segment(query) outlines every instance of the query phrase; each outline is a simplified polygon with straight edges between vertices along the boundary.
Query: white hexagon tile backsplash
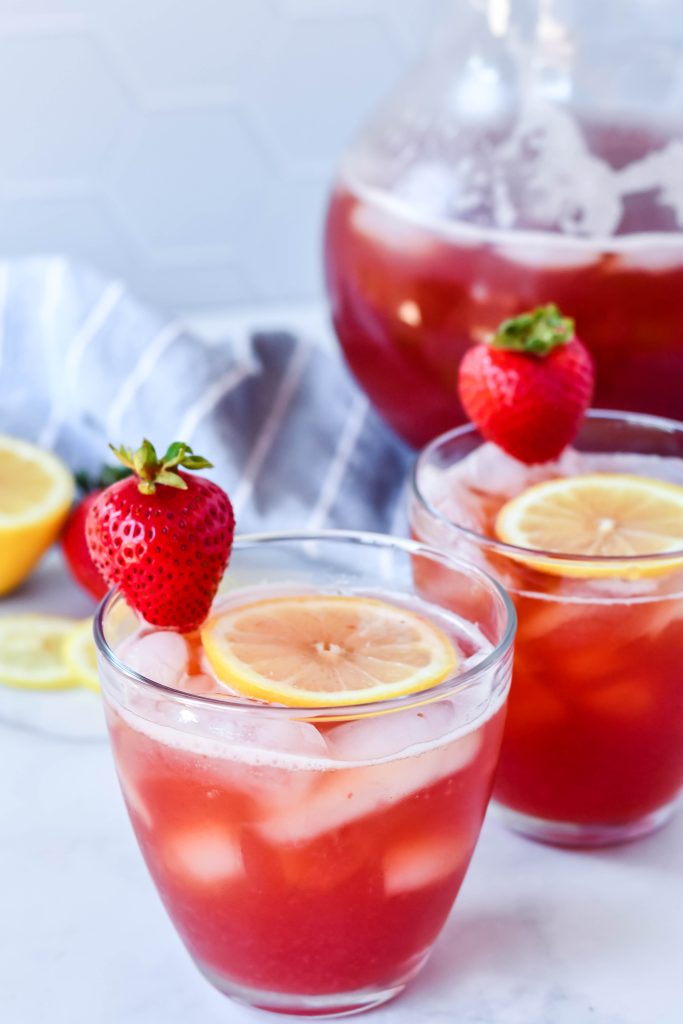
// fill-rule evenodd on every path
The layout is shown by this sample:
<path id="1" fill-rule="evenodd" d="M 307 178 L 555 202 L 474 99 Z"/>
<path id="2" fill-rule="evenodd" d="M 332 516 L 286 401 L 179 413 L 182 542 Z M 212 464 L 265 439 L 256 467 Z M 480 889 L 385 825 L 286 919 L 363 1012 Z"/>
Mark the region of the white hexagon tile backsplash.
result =
<path id="1" fill-rule="evenodd" d="M 321 290 L 320 234 L 325 202 L 337 159 L 356 127 L 398 79 L 452 5 L 451 0 L 0 0 L 0 257 L 60 251 L 123 279 L 142 297 L 170 310 L 195 310 L 314 298 Z"/>

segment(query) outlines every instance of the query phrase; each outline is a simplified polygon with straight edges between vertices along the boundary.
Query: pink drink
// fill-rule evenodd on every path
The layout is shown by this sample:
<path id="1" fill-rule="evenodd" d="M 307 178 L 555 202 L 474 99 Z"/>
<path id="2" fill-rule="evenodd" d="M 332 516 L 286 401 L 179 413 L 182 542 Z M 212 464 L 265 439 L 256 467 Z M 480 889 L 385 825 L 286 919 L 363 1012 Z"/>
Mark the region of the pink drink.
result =
<path id="1" fill-rule="evenodd" d="M 479 446 L 475 429 L 443 441 L 440 464 L 426 452 L 417 476 L 418 488 L 433 510 L 412 499 L 412 530 L 417 538 L 472 558 L 496 574 L 513 598 L 518 617 L 513 685 L 495 792 L 513 825 L 531 836 L 576 845 L 616 841 L 649 831 L 668 817 L 683 786 L 683 704 L 680 667 L 683 662 L 683 569 L 648 576 L 584 579 L 547 573 L 509 557 L 495 539 L 495 518 L 503 505 L 531 485 L 552 478 L 598 472 L 628 473 L 683 484 L 683 431 L 663 421 L 633 418 L 630 424 L 594 413 L 584 426 L 580 452 L 569 448 L 557 462 L 535 467 L 523 466 L 489 443 Z M 621 442 L 625 450 L 609 450 Z"/>
<path id="2" fill-rule="evenodd" d="M 502 734 L 507 683 L 504 668 L 489 667 L 475 686 L 422 701 L 406 698 L 406 706 L 378 716 L 372 707 L 319 713 L 242 701 L 238 707 L 231 692 L 211 674 L 198 638 L 137 628 L 116 647 L 117 656 L 130 667 L 175 689 L 165 700 L 140 688 L 128 700 L 109 692 L 107 714 L 117 766 L 129 813 L 148 867 L 171 918 L 198 966 L 219 989 L 249 1002 L 284 1012 L 328 1013 L 371 1005 L 396 993 L 421 966 L 446 919 L 470 861 L 489 798 Z M 415 598 L 384 592 L 375 595 L 434 619 L 448 633 L 458 652 L 461 674 L 492 658 L 493 644 L 474 625 Z M 251 603 L 263 595 L 257 590 L 235 591 L 229 601 Z M 181 694 L 202 694 L 200 702 Z"/>
<path id="3" fill-rule="evenodd" d="M 458 401 L 456 386 L 459 360 L 472 343 L 490 335 L 504 318 L 552 301 L 576 321 L 578 333 L 590 348 L 597 366 L 596 406 L 680 416 L 683 376 L 683 243 L 672 208 L 661 202 L 661 189 L 645 189 L 627 197 L 616 236 L 604 238 L 562 235 L 539 223 L 515 223 L 514 231 L 495 228 L 491 210 L 483 206 L 470 223 L 425 212 L 439 201 L 425 184 L 425 196 L 401 195 L 401 184 L 381 189 L 358 184 L 352 173 L 341 178 L 328 212 L 325 248 L 328 287 L 335 329 L 350 367 L 381 414 L 408 441 L 417 447 L 466 420 Z M 617 170 L 666 145 L 667 138 L 642 129 L 582 126 L 591 150 Z M 427 139 L 419 142 L 429 152 Z"/>

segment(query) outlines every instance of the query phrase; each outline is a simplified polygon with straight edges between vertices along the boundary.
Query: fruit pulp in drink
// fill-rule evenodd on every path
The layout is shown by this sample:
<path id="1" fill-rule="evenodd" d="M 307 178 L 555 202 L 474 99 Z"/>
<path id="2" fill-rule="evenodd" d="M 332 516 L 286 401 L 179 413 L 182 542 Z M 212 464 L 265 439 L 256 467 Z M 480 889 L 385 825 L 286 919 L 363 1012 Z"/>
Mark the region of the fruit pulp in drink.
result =
<path id="1" fill-rule="evenodd" d="M 267 707 L 255 704 L 233 718 L 227 735 L 224 716 L 216 715 L 215 728 L 198 733 L 176 719 L 166 720 L 161 706 L 153 721 L 109 704 L 107 714 L 122 790 L 145 860 L 172 920 L 201 969 L 223 990 L 263 991 L 312 996 L 361 990 L 408 978 L 420 966 L 446 918 L 463 879 L 478 836 L 490 794 L 502 733 L 506 693 L 499 689 L 487 700 L 479 690 L 364 719 L 298 719 L 295 709 L 280 709 L 273 719 Z M 144 628 L 118 653 L 130 666 L 184 692 L 218 697 L 231 695 L 209 670 L 199 638 Z M 457 650 L 462 669 L 481 661 L 492 646 L 473 625 L 434 610 Z"/>
<path id="2" fill-rule="evenodd" d="M 350 169 L 342 174 L 329 206 L 325 242 L 326 275 L 335 330 L 350 368 L 382 416 L 410 443 L 420 447 L 439 434 L 467 421 L 456 394 L 459 359 L 471 344 L 489 337 L 503 319 L 552 301 L 576 321 L 577 330 L 595 358 L 597 379 L 595 406 L 654 413 L 675 418 L 680 414 L 683 367 L 683 235 L 677 231 L 674 209 L 655 200 L 657 189 L 626 197 L 617 235 L 599 239 L 563 235 L 532 223 L 516 223 L 514 231 L 492 227 L 490 211 L 480 209 L 478 221 L 468 223 L 421 211 L 410 194 L 402 199 L 399 185 L 381 189 L 360 184 Z M 583 126 L 592 149 L 616 170 L 663 146 L 668 140 L 646 129 Z M 425 208 L 434 207 L 437 199 L 428 194 L 419 199 Z"/>
<path id="3" fill-rule="evenodd" d="M 420 540 L 454 546 L 498 577 L 512 597 L 518 616 L 512 687 L 494 797 L 509 809 L 540 820 L 591 825 L 617 825 L 637 821 L 674 801 L 683 784 L 683 689 L 680 682 L 683 659 L 683 570 L 640 579 L 584 579 L 556 576 L 513 560 L 477 542 L 475 534 L 493 540 L 495 519 L 502 506 L 529 486 L 542 480 L 593 472 L 629 473 L 683 484 L 683 459 L 646 455 L 566 451 L 557 462 L 535 467 L 524 466 L 488 443 L 443 471 L 431 467 L 421 490 L 445 517 L 473 532 L 468 535 L 441 527 L 413 505 L 412 530 Z"/>

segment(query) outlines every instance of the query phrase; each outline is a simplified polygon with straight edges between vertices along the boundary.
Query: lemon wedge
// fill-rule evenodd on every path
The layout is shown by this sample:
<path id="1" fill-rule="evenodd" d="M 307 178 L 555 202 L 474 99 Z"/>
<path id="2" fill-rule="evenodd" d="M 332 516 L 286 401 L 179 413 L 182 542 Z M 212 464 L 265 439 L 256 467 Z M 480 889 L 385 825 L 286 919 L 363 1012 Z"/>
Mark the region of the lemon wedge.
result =
<path id="1" fill-rule="evenodd" d="M 17 688 L 33 690 L 40 689 L 63 689 L 76 686 L 77 682 L 71 669 L 63 657 L 63 648 L 66 636 L 73 630 L 73 620 L 56 616 L 32 614 L 19 614 L 0 617 L 0 683 Z"/>
<path id="2" fill-rule="evenodd" d="M 530 487 L 504 505 L 496 517 L 495 534 L 504 543 L 532 550 L 533 555 L 515 554 L 515 559 L 548 574 L 580 578 L 624 577 L 633 579 L 661 574 L 683 567 L 683 487 L 656 479 L 627 474 L 595 473 L 550 480 Z M 648 561 L 643 556 L 671 556 Z M 543 559 L 543 552 L 555 555 L 554 559 Z M 582 556 L 580 561 L 573 560 L 573 556 Z"/>
<path id="3" fill-rule="evenodd" d="M 370 703 L 425 690 L 445 680 L 456 668 L 458 658 L 449 637 L 430 621 L 404 608 L 374 598 L 328 595 L 301 595 L 269 599 L 218 611 L 200 631 L 204 649 L 216 674 L 233 690 L 250 697 L 292 706 L 320 707 Z"/>
<path id="4" fill-rule="evenodd" d="M 95 643 L 93 637 L 93 623 L 91 617 L 74 624 L 64 638 L 62 653 L 65 662 L 71 671 L 73 679 L 79 684 L 89 689 L 96 691 L 100 691 Z"/>
<path id="5" fill-rule="evenodd" d="M 22 582 L 55 538 L 68 513 L 74 494 L 74 480 L 68 468 L 54 455 L 28 442 L 0 434 L 0 594 L 6 593 Z"/>

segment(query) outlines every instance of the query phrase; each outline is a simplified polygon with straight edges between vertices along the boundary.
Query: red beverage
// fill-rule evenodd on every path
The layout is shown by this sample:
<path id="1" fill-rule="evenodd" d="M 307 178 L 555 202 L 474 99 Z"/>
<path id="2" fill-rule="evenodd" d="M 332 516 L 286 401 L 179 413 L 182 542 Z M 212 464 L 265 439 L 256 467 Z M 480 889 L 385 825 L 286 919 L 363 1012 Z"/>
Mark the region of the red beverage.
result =
<path id="1" fill-rule="evenodd" d="M 335 743 L 333 729 L 309 727 L 311 746 L 320 737 L 319 758 L 256 753 L 230 757 L 209 742 L 185 745 L 163 730 L 144 732 L 116 713 L 111 716 L 112 741 L 132 822 L 147 864 L 170 916 L 197 963 L 221 987 L 229 983 L 247 990 L 281 992 L 286 1010 L 288 994 L 316 996 L 392 986 L 395 978 L 413 975 L 441 930 L 465 874 L 481 826 L 499 750 L 504 712 L 500 710 L 477 730 L 400 760 L 345 764 L 328 756 Z M 337 727 L 353 745 L 352 724 Z"/>
<path id="2" fill-rule="evenodd" d="M 489 336 L 504 318 L 552 301 L 575 319 L 579 336 L 589 345 L 597 364 L 596 406 L 642 411 L 680 417 L 683 374 L 683 236 L 677 231 L 675 211 L 654 183 L 659 173 L 657 155 L 669 138 L 643 129 L 583 127 L 589 148 L 616 176 L 640 161 L 641 186 L 623 192 L 622 216 L 614 236 L 598 238 L 559 233 L 543 223 L 517 219 L 514 230 L 499 229 L 490 207 L 478 206 L 470 222 L 448 218 L 438 197 L 439 179 L 431 190 L 427 174 L 420 188 L 400 179 L 384 188 L 360 185 L 351 166 L 342 177 L 329 207 L 325 244 L 327 280 L 335 329 L 351 370 L 380 413 L 409 442 L 418 447 L 466 419 L 458 401 L 456 384 L 459 361 L 469 344 Z"/>
<path id="3" fill-rule="evenodd" d="M 106 663 L 102 673 L 111 739 L 124 797 L 145 861 L 171 918 L 198 967 L 223 993 L 272 1010 L 313 1014 L 348 1011 L 379 1003 L 397 993 L 423 964 L 448 915 L 472 856 L 490 794 L 501 741 L 511 659 L 508 633 L 501 663 L 489 627 L 497 617 L 502 624 L 503 598 L 489 591 L 488 621 L 479 626 L 430 605 L 416 595 L 375 592 L 384 607 L 409 610 L 433 622 L 457 652 L 457 671 L 452 682 L 393 701 L 359 707 L 295 708 L 241 699 L 214 675 L 198 635 L 184 636 L 129 623 L 117 636 L 116 606 L 111 613 L 114 650 L 129 669 L 172 688 L 160 692 L 154 683 L 129 683 Z M 273 586 L 239 589 L 215 609 L 260 609 L 261 597 L 273 598 Z M 260 610 L 259 640 L 270 650 L 279 628 Z M 277 600 L 292 599 L 297 619 L 309 613 L 296 604 L 301 580 L 294 591 L 278 585 Z M 248 562 L 249 544 L 241 551 L 238 542 L 230 570 L 238 575 Z M 471 589 L 485 591 L 477 576 L 468 577 Z M 355 594 L 346 577 L 345 595 Z"/>
<path id="4" fill-rule="evenodd" d="M 616 841 L 647 832 L 667 818 L 683 786 L 683 694 L 680 671 L 683 660 L 683 569 L 679 566 L 650 575 L 626 571 L 619 576 L 588 579 L 554 574 L 510 557 L 496 538 L 494 525 L 500 508 L 509 500 L 542 480 L 588 473 L 629 473 L 683 484 L 683 429 L 657 430 L 654 420 L 619 436 L 618 420 L 600 438 L 600 414 L 592 415 L 579 438 L 579 451 L 568 450 L 557 463 L 533 467 L 521 466 L 492 445 L 479 446 L 478 434 L 472 428 L 428 448 L 417 474 L 417 489 L 429 506 L 415 496 L 412 505 L 412 530 L 418 538 L 477 559 L 498 577 L 512 597 L 519 617 L 512 690 L 495 794 L 514 827 L 531 836 L 569 845 Z M 609 448 L 622 442 L 622 454 Z"/>

